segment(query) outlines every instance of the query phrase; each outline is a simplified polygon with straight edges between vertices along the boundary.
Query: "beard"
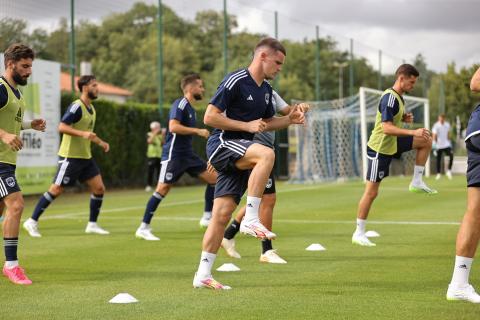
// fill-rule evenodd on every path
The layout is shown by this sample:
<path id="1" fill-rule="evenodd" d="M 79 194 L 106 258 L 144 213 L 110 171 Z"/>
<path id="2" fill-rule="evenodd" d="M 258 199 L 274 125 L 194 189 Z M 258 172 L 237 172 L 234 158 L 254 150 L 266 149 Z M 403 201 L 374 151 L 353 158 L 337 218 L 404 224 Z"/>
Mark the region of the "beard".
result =
<path id="1" fill-rule="evenodd" d="M 193 97 L 196 101 L 202 100 L 203 97 L 202 94 L 194 94 Z"/>
<path id="2" fill-rule="evenodd" d="M 97 99 L 98 96 L 92 92 L 88 92 L 88 97 L 90 100 L 94 100 Z"/>
<path id="3" fill-rule="evenodd" d="M 23 77 L 15 70 L 17 69 L 13 69 L 12 76 L 12 77 L 16 84 L 23 86 L 24 86 L 28 83 L 27 82 L 28 77 Z"/>

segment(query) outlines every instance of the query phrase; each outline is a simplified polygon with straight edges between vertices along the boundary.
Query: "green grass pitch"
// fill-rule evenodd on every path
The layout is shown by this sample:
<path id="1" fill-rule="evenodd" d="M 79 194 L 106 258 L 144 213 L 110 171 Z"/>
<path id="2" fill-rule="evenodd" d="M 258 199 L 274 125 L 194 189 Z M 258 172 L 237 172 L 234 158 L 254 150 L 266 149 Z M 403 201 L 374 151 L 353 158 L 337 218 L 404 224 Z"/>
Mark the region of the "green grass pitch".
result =
<path id="1" fill-rule="evenodd" d="M 34 283 L 28 287 L 12 285 L 3 276 L 0 280 L 0 319 L 295 319 L 476 319 L 480 313 L 479 306 L 467 303 L 446 301 L 445 294 L 451 276 L 456 234 L 466 203 L 465 177 L 457 177 L 452 181 L 427 179 L 428 183 L 440 191 L 438 197 L 408 193 L 409 178 L 389 178 L 384 181 L 379 196 L 372 209 L 367 229 L 379 232 L 382 237 L 372 239 L 378 246 L 371 249 L 351 245 L 357 203 L 364 189 L 361 181 L 338 184 L 306 185 L 277 184 L 278 196 L 273 228 L 278 236 L 273 245 L 287 261 L 287 265 L 268 265 L 259 263 L 260 245 L 258 240 L 241 235 L 237 235 L 237 247 L 242 256 L 240 260 L 229 259 L 221 249 L 214 268 L 231 261 L 241 268 L 241 272 L 225 273 L 215 271 L 214 275 L 219 281 L 232 286 L 233 290 L 221 292 L 192 288 L 192 279 L 198 264 L 203 233 L 197 224 L 203 210 L 203 186 L 174 188 L 158 209 L 151 226 L 162 241 L 150 242 L 135 239 L 134 233 L 142 217 L 145 204 L 151 194 L 141 191 L 107 191 L 99 224 L 111 232 L 110 236 L 87 235 L 84 230 L 88 217 L 89 194 L 66 194 L 55 201 L 42 217 L 40 227 L 43 237 L 32 239 L 22 229 L 20 237 L 19 259 Z M 139 300 L 137 304 L 111 305 L 107 301 L 120 292 L 128 292 Z M 480 290 L 480 270 L 474 261 L 471 282 Z M 322 252 L 309 252 L 304 249 L 312 243 L 320 243 L 328 249 Z M 31 214 L 37 199 L 27 199 L 23 220 Z"/>

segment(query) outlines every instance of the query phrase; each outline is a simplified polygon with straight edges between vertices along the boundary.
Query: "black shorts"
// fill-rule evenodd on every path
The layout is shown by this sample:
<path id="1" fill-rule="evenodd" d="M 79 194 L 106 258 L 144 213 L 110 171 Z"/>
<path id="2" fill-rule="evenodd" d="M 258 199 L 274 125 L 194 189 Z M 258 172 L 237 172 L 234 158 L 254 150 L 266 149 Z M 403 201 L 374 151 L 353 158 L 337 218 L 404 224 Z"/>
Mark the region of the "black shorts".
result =
<path id="1" fill-rule="evenodd" d="M 368 168 L 366 178 L 368 181 L 375 182 L 380 182 L 381 180 L 389 175 L 389 168 L 392 158 L 400 158 L 401 154 L 408 151 L 412 150 L 413 144 L 413 136 L 404 136 L 400 137 L 397 137 L 397 152 L 392 155 L 388 155 L 379 153 L 367 147 Z"/>
<path id="2" fill-rule="evenodd" d="M 21 191 L 15 176 L 15 172 L 16 166 L 11 164 L 0 163 L 0 199 L 4 198 L 10 194 Z"/>
<path id="3" fill-rule="evenodd" d="M 475 135 L 477 136 L 473 136 L 466 141 L 467 155 L 468 160 L 467 163 L 467 175 L 466 173 L 467 181 L 467 187 L 480 187 L 480 135 Z"/>
<path id="4" fill-rule="evenodd" d="M 207 171 L 207 165 L 205 161 L 195 154 L 191 153 L 193 154 L 183 156 L 176 158 L 172 158 L 169 160 L 165 160 L 161 162 L 161 168 L 159 178 L 160 183 L 172 184 L 179 180 L 182 175 L 186 172 L 191 176 L 196 177 L 203 172 Z"/>
<path id="5" fill-rule="evenodd" d="M 59 157 L 58 166 L 57 172 L 53 180 L 53 184 L 61 186 L 69 186 L 74 185 L 76 181 L 84 182 L 100 174 L 100 171 L 96 163 L 93 158 L 88 159 L 70 158 Z"/>
<path id="6" fill-rule="evenodd" d="M 211 156 L 209 160 L 212 166 L 217 170 L 218 176 L 215 188 L 214 198 L 230 195 L 234 197 L 236 203 L 238 204 L 241 198 L 247 189 L 250 170 L 240 170 L 236 168 L 235 163 L 244 156 L 248 148 L 254 143 L 249 140 L 240 139 L 236 140 L 225 140 L 215 151 Z"/>
<path id="7" fill-rule="evenodd" d="M 267 182 L 266 187 L 264 191 L 264 194 L 274 194 L 276 193 L 275 182 L 274 173 L 272 168 L 272 171 Z"/>

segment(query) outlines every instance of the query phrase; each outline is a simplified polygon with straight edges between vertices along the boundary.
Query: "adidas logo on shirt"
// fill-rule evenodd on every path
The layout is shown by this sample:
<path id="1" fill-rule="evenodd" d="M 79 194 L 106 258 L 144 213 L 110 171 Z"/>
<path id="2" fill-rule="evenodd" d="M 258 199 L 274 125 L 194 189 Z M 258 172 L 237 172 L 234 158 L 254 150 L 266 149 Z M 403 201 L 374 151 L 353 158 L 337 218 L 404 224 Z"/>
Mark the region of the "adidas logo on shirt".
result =
<path id="1" fill-rule="evenodd" d="M 253 97 L 250 95 L 252 94 L 250 94 L 247 99 L 247 101 L 253 101 Z"/>

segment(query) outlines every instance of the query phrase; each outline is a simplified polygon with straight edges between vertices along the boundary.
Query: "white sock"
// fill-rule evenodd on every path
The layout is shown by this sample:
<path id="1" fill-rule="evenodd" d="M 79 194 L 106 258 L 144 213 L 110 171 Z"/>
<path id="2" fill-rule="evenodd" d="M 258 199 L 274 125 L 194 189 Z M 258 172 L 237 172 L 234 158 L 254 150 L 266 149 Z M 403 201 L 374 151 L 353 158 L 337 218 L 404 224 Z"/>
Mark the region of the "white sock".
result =
<path id="1" fill-rule="evenodd" d="M 144 222 L 142 222 L 140 228 L 141 229 L 149 229 L 149 224 L 148 224 Z"/>
<path id="2" fill-rule="evenodd" d="M 211 219 L 212 213 L 211 211 L 205 211 L 203 214 L 203 218 L 207 219 L 207 220 Z"/>
<path id="3" fill-rule="evenodd" d="M 473 258 L 464 257 L 460 256 L 456 256 L 455 261 L 454 270 L 451 282 L 452 285 L 461 287 L 467 285 L 469 282 L 469 275 L 471 267 L 473 260 Z"/>
<path id="4" fill-rule="evenodd" d="M 19 265 L 18 260 L 14 260 L 16 261 L 5 261 L 5 266 L 7 269 L 11 269 Z"/>
<path id="5" fill-rule="evenodd" d="M 424 166 L 420 166 L 416 165 L 414 167 L 414 173 L 412 181 L 413 184 L 418 185 L 422 183 L 423 181 L 422 177 L 424 172 L 425 167 Z"/>
<path id="6" fill-rule="evenodd" d="M 361 219 L 357 218 L 357 227 L 355 231 L 355 234 L 359 235 L 359 234 L 363 235 L 365 234 L 366 224 L 367 219 Z"/>
<path id="7" fill-rule="evenodd" d="M 202 251 L 199 266 L 197 272 L 197 276 L 201 279 L 207 278 L 207 277 L 211 276 L 211 270 L 216 257 L 216 254 L 211 253 L 204 251 Z"/>
<path id="8" fill-rule="evenodd" d="M 258 221 L 259 219 L 258 215 L 259 207 L 261 202 L 261 198 L 251 196 L 247 196 L 247 201 L 245 217 L 244 216 L 245 221 Z"/>

